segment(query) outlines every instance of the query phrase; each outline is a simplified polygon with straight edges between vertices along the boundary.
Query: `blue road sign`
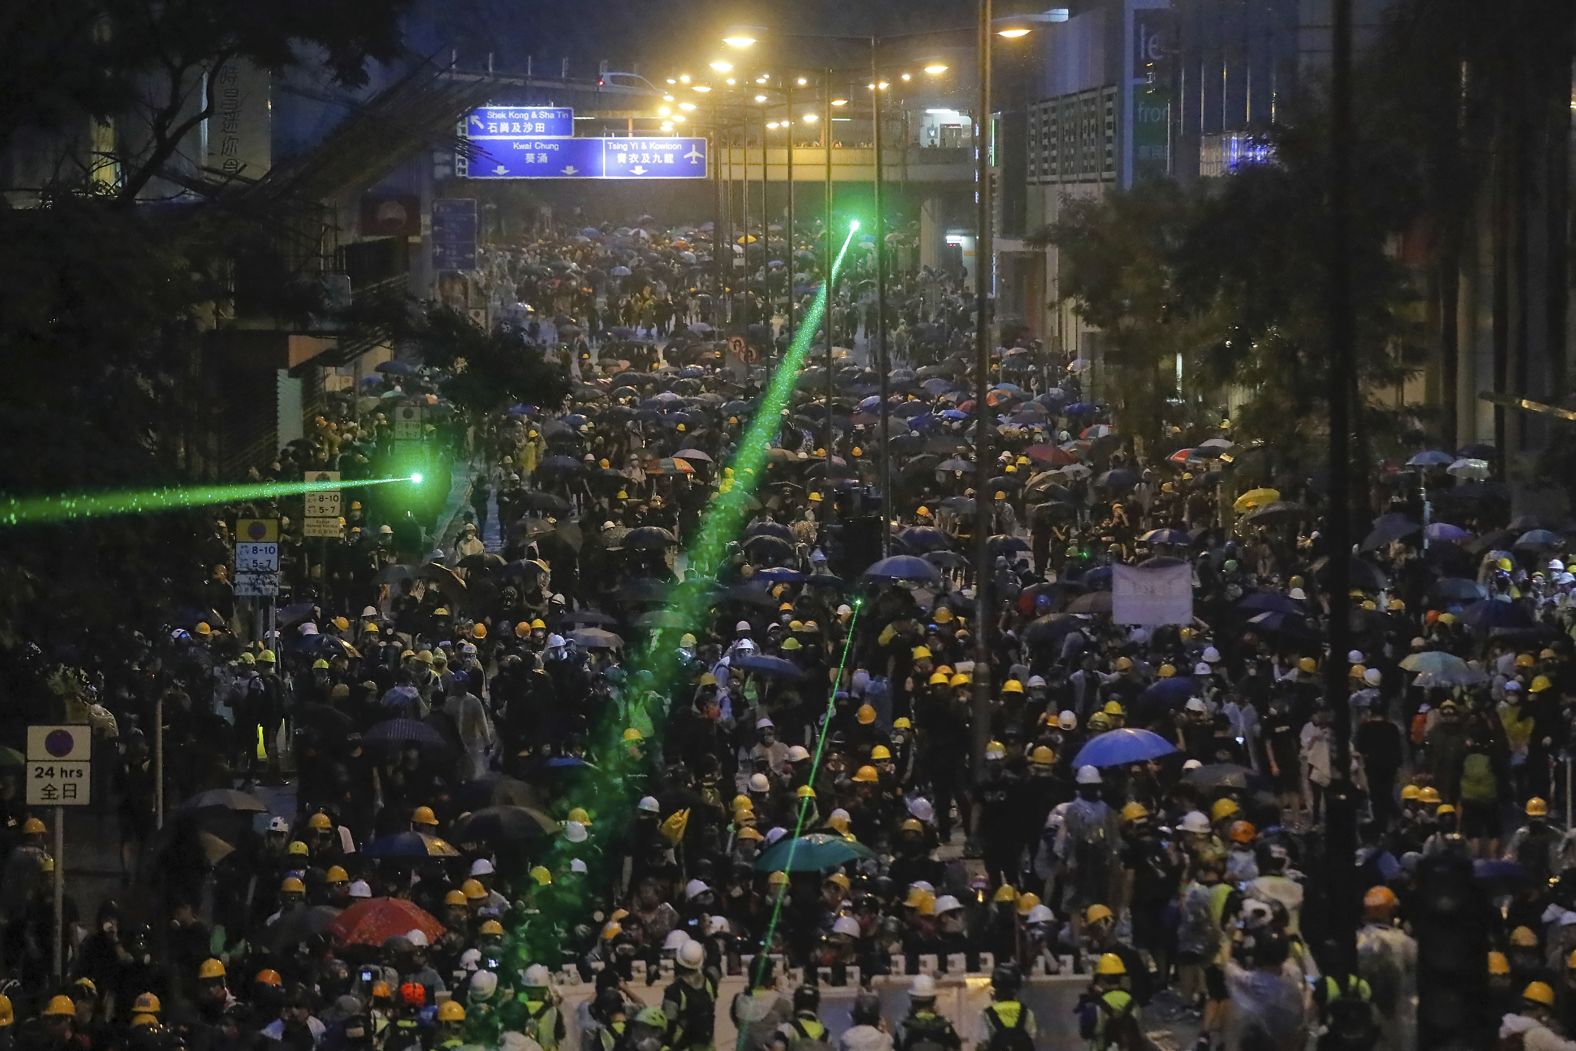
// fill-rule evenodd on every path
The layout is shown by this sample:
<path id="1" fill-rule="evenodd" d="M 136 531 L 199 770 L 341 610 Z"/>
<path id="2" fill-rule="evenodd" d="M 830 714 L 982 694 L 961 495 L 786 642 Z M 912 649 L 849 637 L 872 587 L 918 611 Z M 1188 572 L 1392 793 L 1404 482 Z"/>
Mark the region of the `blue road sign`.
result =
<path id="1" fill-rule="evenodd" d="M 603 138 L 605 159 L 604 178 L 623 179 L 660 179 L 705 178 L 707 165 L 705 138 Z"/>
<path id="2" fill-rule="evenodd" d="M 433 199 L 431 207 L 432 221 L 431 237 L 434 269 L 439 270 L 472 270 L 477 268 L 477 242 L 478 228 L 476 200 L 467 198 Z"/>
<path id="3" fill-rule="evenodd" d="M 602 138 L 568 139 L 538 138 L 479 143 L 479 154 L 468 162 L 467 177 L 481 179 L 547 178 L 633 180 L 704 179 L 709 174 L 705 138 Z"/>
<path id="4" fill-rule="evenodd" d="M 467 137 L 478 140 L 512 139 L 538 137 L 571 137 L 574 133 L 572 108 L 563 107 L 506 107 L 485 107 L 469 112 L 465 124 Z"/>

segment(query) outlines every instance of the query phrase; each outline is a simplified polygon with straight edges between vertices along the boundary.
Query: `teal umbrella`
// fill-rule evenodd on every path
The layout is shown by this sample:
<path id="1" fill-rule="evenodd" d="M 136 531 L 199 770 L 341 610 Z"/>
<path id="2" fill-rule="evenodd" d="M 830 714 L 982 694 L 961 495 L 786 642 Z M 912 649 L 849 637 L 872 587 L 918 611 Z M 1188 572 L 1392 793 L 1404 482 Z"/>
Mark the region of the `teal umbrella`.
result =
<path id="1" fill-rule="evenodd" d="M 797 838 L 781 840 L 761 854 L 753 865 L 757 871 L 782 871 L 797 872 L 826 871 L 854 861 L 875 857 L 871 850 L 856 841 L 825 833 L 812 833 Z"/>

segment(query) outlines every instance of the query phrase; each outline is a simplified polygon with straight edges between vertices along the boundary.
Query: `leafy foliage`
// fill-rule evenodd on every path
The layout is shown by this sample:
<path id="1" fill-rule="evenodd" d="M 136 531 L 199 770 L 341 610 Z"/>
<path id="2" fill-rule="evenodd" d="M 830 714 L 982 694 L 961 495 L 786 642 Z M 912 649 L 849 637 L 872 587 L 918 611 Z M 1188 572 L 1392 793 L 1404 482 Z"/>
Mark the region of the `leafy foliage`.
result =
<path id="1" fill-rule="evenodd" d="M 441 386 L 442 394 L 455 404 L 472 413 L 496 412 L 520 401 L 550 406 L 561 401 L 570 391 L 565 371 L 546 362 L 541 349 L 510 336 L 488 332 L 460 311 L 440 306 L 417 318 L 404 336 L 417 348 L 425 364 L 451 373 Z"/>

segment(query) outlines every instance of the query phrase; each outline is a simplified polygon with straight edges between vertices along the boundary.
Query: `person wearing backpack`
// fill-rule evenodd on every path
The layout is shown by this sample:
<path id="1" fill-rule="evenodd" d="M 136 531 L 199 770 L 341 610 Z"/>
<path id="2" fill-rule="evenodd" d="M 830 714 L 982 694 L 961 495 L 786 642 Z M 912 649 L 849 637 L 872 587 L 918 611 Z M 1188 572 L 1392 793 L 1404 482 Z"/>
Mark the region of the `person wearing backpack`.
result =
<path id="1" fill-rule="evenodd" d="M 772 1042 L 775 1051 L 827 1051 L 830 1047 L 830 1034 L 828 1028 L 819 1018 L 820 992 L 814 985 L 802 984 L 793 993 L 793 1016 L 778 1027 Z"/>
<path id="2" fill-rule="evenodd" d="M 1491 743 L 1474 734 L 1468 741 L 1462 763 L 1458 792 L 1460 804 L 1459 822 L 1461 834 L 1469 840 L 1474 857 L 1491 857 L 1498 853 L 1503 779 L 1497 766 Z"/>
<path id="3" fill-rule="evenodd" d="M 838 1051 L 893 1051 L 894 1045 L 882 1022 L 880 998 L 872 992 L 863 991 L 856 996 L 852 1011 L 853 1026 L 844 1032 L 838 1043 Z"/>
<path id="4" fill-rule="evenodd" d="M 1127 989 L 1128 969 L 1121 956 L 1107 951 L 1098 958 L 1089 990 L 1081 997 L 1077 1008 L 1080 1035 L 1087 1040 L 1090 1051 L 1142 1051 L 1149 1046 L 1138 1023 L 1138 1002 Z"/>
<path id="5" fill-rule="evenodd" d="M 1320 1012 L 1321 1030 L 1317 1047 L 1318 1051 L 1369 1051 L 1374 1048 L 1380 1035 L 1370 987 L 1366 980 L 1355 974 L 1341 975 L 1331 974 L 1326 976 L 1313 988 L 1314 1001 Z"/>
<path id="6" fill-rule="evenodd" d="M 908 1014 L 898 1026 L 897 1051 L 961 1051 L 961 1039 L 950 1021 L 934 1009 L 938 991 L 935 980 L 931 975 L 921 974 L 914 979 L 909 991 L 910 1005 Z"/>
<path id="7" fill-rule="evenodd" d="M 1009 963 L 996 966 L 991 979 L 992 1002 L 983 1009 L 982 1029 L 987 1038 L 978 1046 L 984 1051 L 1034 1051 L 1035 1019 L 1031 1011 L 1018 998 L 1022 979 L 1016 967 Z"/>
<path id="8" fill-rule="evenodd" d="M 676 978 L 663 993 L 663 1010 L 670 1023 L 668 1044 L 676 1051 L 711 1051 L 714 1042 L 715 1006 L 718 984 L 716 976 L 705 968 L 705 948 L 699 941 L 689 940 L 678 946 L 675 954 Z"/>
<path id="9" fill-rule="evenodd" d="M 1567 1039 L 1558 1031 L 1554 1016 L 1555 996 L 1552 988 L 1544 981 L 1532 981 L 1523 989 L 1520 1013 L 1509 1013 L 1503 1017 L 1498 1035 L 1497 1051 L 1576 1051 L 1576 1041 Z"/>

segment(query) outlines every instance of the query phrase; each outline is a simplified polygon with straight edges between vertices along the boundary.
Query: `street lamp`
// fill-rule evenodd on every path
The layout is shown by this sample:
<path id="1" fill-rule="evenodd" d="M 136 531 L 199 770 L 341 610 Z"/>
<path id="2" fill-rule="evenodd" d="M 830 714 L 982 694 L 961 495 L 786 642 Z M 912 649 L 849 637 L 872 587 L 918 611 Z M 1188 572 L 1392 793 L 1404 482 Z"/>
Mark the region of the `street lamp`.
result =
<path id="1" fill-rule="evenodd" d="M 734 67 L 732 63 L 721 59 L 710 61 L 709 66 L 714 72 L 721 74 L 731 73 Z"/>
<path id="2" fill-rule="evenodd" d="M 746 49 L 757 43 L 756 38 L 747 31 L 739 31 L 723 37 L 723 41 L 727 46 L 737 49 Z"/>

